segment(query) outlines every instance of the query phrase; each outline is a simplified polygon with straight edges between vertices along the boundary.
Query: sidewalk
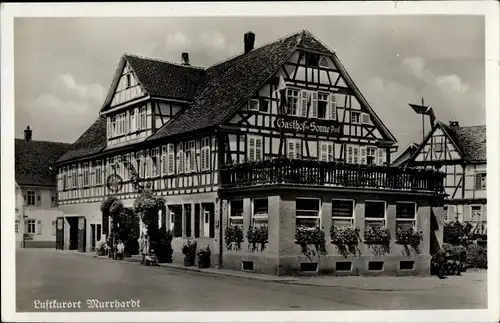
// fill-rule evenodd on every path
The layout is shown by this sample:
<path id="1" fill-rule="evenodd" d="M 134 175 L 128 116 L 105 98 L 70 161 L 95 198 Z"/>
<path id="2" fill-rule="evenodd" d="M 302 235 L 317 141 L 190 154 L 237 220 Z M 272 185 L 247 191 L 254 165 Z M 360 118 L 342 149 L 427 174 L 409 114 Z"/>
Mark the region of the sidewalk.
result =
<path id="1" fill-rule="evenodd" d="M 160 267 L 181 271 L 196 272 L 210 275 L 242 278 L 273 282 L 308 286 L 325 287 L 332 287 L 370 291 L 413 291 L 452 287 L 458 287 L 466 281 L 475 284 L 483 284 L 486 286 L 487 271 L 483 270 L 470 270 L 460 276 L 450 276 L 445 279 L 440 280 L 435 276 L 405 276 L 401 277 L 389 276 L 372 277 L 362 276 L 348 276 L 344 277 L 328 276 L 298 277 L 288 277 L 259 274 L 223 269 L 210 268 L 202 269 L 195 266 L 189 267 L 179 264 L 171 263 L 173 264 L 160 264 Z M 98 256 L 93 252 L 62 251 L 58 250 L 58 252 L 90 257 L 112 261 L 116 261 L 106 256 Z M 140 256 L 133 256 L 119 261 L 126 263 L 134 263 L 139 264 L 141 260 Z"/>

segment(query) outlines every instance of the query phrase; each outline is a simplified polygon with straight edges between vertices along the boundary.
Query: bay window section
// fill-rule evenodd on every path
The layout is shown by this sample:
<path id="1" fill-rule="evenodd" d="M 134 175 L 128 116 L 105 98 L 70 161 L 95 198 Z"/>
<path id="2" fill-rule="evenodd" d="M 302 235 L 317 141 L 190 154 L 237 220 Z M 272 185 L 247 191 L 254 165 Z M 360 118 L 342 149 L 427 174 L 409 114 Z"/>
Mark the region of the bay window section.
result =
<path id="1" fill-rule="evenodd" d="M 253 227 L 266 226 L 268 225 L 268 199 L 266 198 L 259 198 L 253 200 L 253 204 L 252 225 Z"/>
<path id="2" fill-rule="evenodd" d="M 320 226 L 320 206 L 321 202 L 320 199 L 314 198 L 296 198 L 296 227 L 300 227 L 315 228 Z"/>
<path id="3" fill-rule="evenodd" d="M 241 227 L 243 224 L 243 200 L 232 200 L 234 201 L 230 201 L 230 208 L 229 225 L 232 226 L 240 225 Z"/>
<path id="4" fill-rule="evenodd" d="M 385 228 L 386 220 L 385 221 L 386 215 L 386 203 L 383 201 L 365 201 L 365 229 L 378 227 L 379 228 Z"/>

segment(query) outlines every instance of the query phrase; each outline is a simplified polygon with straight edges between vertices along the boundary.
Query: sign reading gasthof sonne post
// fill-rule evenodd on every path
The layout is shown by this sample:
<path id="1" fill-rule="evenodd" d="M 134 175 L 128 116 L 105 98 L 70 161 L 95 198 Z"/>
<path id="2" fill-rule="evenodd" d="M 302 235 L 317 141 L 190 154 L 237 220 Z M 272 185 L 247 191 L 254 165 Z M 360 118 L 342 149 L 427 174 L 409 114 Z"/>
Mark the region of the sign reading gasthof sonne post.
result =
<path id="1" fill-rule="evenodd" d="M 287 117 L 278 117 L 274 123 L 275 127 L 281 130 L 286 130 L 296 132 L 306 133 L 338 136 L 342 133 L 342 125 L 336 122 L 332 121 L 323 121 L 303 119 Z"/>

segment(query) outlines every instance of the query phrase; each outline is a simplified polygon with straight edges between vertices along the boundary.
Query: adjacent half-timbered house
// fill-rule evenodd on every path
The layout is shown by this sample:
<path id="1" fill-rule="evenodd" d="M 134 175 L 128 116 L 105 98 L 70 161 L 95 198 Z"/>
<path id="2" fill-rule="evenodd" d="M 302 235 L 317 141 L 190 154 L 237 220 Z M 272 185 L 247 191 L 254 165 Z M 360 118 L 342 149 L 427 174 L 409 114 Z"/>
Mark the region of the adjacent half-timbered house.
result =
<path id="1" fill-rule="evenodd" d="M 458 121 L 451 121 L 448 125 L 439 121 L 429 133 L 420 146 L 414 153 L 408 161 L 409 165 L 421 167 L 438 169 L 446 174 L 444 181 L 445 189 L 447 196 L 444 208 L 446 222 L 453 221 L 468 222 L 472 224 L 474 232 L 478 234 L 486 234 L 487 208 L 486 182 L 487 178 L 486 167 L 486 126 L 460 126 Z"/>
<path id="2" fill-rule="evenodd" d="M 368 103 L 334 52 L 306 30 L 254 48 L 254 33 L 245 33 L 243 53 L 207 68 L 193 67 L 186 52 L 180 64 L 126 54 L 121 59 L 107 97 L 96 120 L 59 161 L 59 194 L 67 225 L 85 230 L 86 249 L 92 248 L 98 236 L 109 233 L 99 209 L 100 202 L 111 194 L 118 196 L 129 208 L 138 194 L 132 183 L 129 164 L 138 171 L 141 181 L 150 183 L 155 194 L 165 197 L 167 208 L 159 221 L 174 231 L 174 261 L 182 263 L 181 242 L 188 238 L 197 239 L 200 247 L 211 246 L 212 264 L 237 269 L 250 266 L 254 271 L 281 274 L 298 269 L 305 260 L 299 255 L 294 240 L 296 226 L 317 226 L 328 232 L 333 223 L 355 227 L 380 226 L 394 231 L 402 220 L 424 231 L 423 256 L 408 257 L 407 272 L 422 272 L 429 268 L 430 218 L 439 212 L 439 202 L 442 198 L 439 174 L 423 170 L 404 170 L 388 166 L 397 141 Z M 268 247 L 260 252 L 227 250 L 224 241 L 224 229 L 235 224 L 243 225 L 246 234 L 250 226 L 266 225 L 269 229 Z M 363 257 L 349 260 L 351 266 L 344 273 L 370 272 L 367 265 L 374 256 L 366 251 Z M 113 173 L 122 179 L 118 192 L 110 191 L 107 181 Z M 398 271 L 398 256 L 379 271 Z M 317 267 L 324 271 L 335 265 L 338 254 Z M 398 211 L 404 203 L 414 206 L 408 216 Z"/>

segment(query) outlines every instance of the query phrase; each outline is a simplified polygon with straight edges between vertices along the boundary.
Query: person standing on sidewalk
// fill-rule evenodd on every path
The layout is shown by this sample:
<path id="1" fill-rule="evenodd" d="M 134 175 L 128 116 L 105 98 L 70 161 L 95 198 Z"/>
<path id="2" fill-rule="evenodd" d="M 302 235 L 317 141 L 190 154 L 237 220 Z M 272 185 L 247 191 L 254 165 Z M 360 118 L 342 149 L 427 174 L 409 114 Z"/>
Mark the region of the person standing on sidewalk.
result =
<path id="1" fill-rule="evenodd" d="M 143 253 L 144 247 L 144 236 L 142 232 L 138 240 L 139 250 L 140 253 L 142 257 L 141 264 L 144 264 L 145 260 L 145 254 Z"/>

